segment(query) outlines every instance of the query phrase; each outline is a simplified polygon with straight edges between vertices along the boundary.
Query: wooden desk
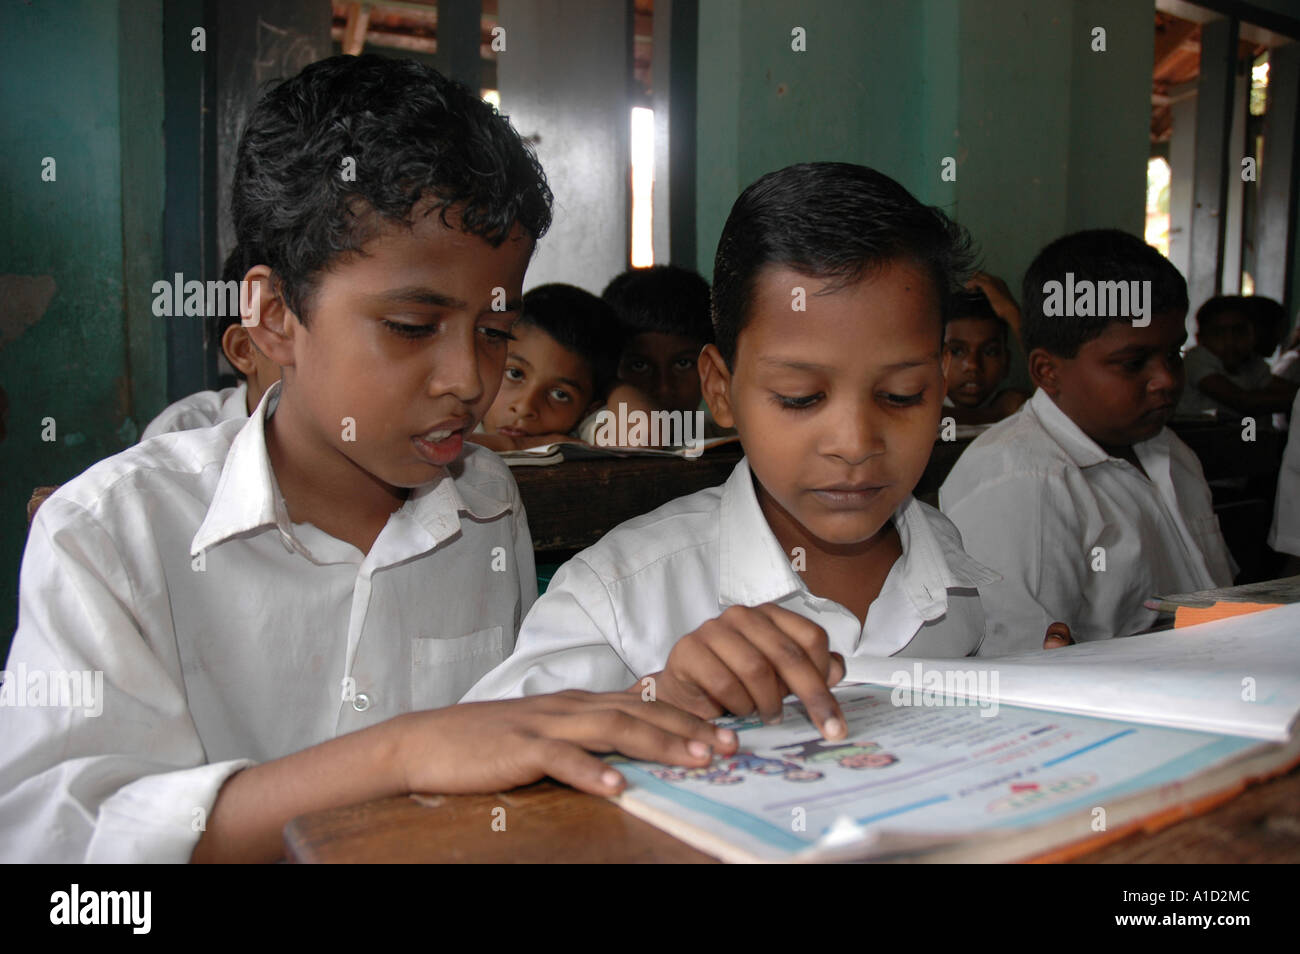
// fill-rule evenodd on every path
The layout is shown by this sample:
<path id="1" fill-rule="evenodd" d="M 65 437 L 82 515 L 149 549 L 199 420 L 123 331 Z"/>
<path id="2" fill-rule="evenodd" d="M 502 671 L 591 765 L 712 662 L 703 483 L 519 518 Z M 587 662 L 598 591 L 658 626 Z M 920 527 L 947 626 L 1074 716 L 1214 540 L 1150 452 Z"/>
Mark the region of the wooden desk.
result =
<path id="1" fill-rule="evenodd" d="M 560 559 L 590 545 L 619 523 L 650 511 L 674 498 L 724 483 L 743 454 L 738 443 L 713 449 L 694 461 L 665 458 L 639 458 L 574 461 L 543 467 L 520 467 L 512 469 L 528 516 L 535 551 L 543 558 Z M 915 492 L 918 498 L 935 506 L 939 486 L 970 440 L 936 443 L 932 457 Z"/>
<path id="2" fill-rule="evenodd" d="M 716 860 L 601 799 L 546 781 L 522 789 L 491 795 L 388 798 L 348 808 L 319 812 L 297 818 L 285 828 L 286 858 L 299 863 L 441 863 L 464 862 L 504 863 L 712 863 Z M 1300 769 L 1254 787 L 1209 813 L 1181 821 L 1153 833 L 1137 832 L 1074 860 L 1083 863 L 1300 863 Z M 504 807 L 506 831 L 492 830 L 493 809 Z"/>
<path id="3" fill-rule="evenodd" d="M 743 454 L 735 443 L 714 448 L 695 460 L 655 457 L 570 461 L 549 466 L 529 466 L 512 468 L 527 514 L 535 551 L 540 555 L 570 553 L 590 545 L 619 523 L 650 511 L 674 498 L 724 483 Z"/>

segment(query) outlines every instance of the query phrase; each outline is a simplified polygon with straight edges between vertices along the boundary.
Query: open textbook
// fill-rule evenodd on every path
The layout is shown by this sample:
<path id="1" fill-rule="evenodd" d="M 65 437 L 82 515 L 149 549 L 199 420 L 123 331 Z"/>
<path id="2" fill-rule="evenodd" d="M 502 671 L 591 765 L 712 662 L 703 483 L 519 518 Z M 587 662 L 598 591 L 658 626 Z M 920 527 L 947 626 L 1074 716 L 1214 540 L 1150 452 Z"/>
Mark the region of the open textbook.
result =
<path id="1" fill-rule="evenodd" d="M 849 677 L 864 683 L 836 688 L 850 731 L 843 742 L 824 741 L 796 701 L 787 703 L 781 724 L 765 726 L 756 718 L 720 720 L 740 733 L 740 752 L 694 770 L 613 758 L 629 784 L 618 800 L 625 809 L 725 861 L 931 860 L 940 861 L 1004 861 L 1087 852 L 1134 829 L 1196 813 L 1230 797 L 1251 781 L 1269 777 L 1300 763 L 1300 738 L 1290 732 L 1300 704 L 1300 605 L 1138 639 L 1111 640 L 1005 659 L 920 660 L 905 657 L 849 661 Z"/>

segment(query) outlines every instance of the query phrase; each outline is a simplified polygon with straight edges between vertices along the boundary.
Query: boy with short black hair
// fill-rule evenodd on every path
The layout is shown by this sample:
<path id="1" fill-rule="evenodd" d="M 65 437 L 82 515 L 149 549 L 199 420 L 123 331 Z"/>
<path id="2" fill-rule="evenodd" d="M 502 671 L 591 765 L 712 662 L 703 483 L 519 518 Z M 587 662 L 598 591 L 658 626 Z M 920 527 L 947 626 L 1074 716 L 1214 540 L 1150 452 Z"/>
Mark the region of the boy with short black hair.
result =
<path id="1" fill-rule="evenodd" d="M 1231 417 L 1287 412 L 1297 393 L 1296 383 L 1274 376 L 1267 361 L 1256 352 L 1256 308 L 1246 296 L 1219 296 L 1206 301 L 1197 311 L 1197 344 L 1184 355 L 1186 387 L 1178 407 L 1179 414 L 1195 415 L 1212 410 Z"/>
<path id="2" fill-rule="evenodd" d="M 941 211 L 925 207 L 889 177 L 858 165 L 811 162 L 768 174 L 747 188 L 736 201 L 719 240 L 712 296 L 716 343 L 706 346 L 700 364 L 703 393 L 720 424 L 735 426 L 746 455 L 725 485 L 680 498 L 620 526 L 562 567 L 523 624 L 515 655 L 483 679 L 466 698 L 501 698 L 576 686 L 648 692 L 703 717 L 729 712 L 779 718 L 785 694 L 795 692 L 827 739 L 843 736 L 846 722 L 828 688 L 840 680 L 848 655 L 964 656 L 977 651 L 984 629 L 979 590 L 997 577 L 963 553 L 959 535 L 946 517 L 911 496 L 931 454 L 945 394 L 940 355 L 944 309 L 968 262 L 968 238 Z"/>
<path id="3" fill-rule="evenodd" d="M 1153 595 L 1231 585 L 1234 572 L 1198 459 L 1167 427 L 1182 387 L 1181 347 L 1185 339 L 1186 283 L 1170 262 L 1139 239 L 1118 230 L 1095 230 L 1071 234 L 1048 245 L 1034 260 L 1024 278 L 1024 338 L 1030 374 L 1039 389 L 1019 412 L 978 437 L 958 460 L 940 490 L 941 509 L 960 530 L 968 552 L 1003 576 L 983 593 L 990 629 L 980 654 L 999 654 L 1033 649 L 1044 624 L 1063 619 L 1080 641 L 1127 635 L 1149 627 L 1156 615 L 1143 605 Z M 1094 298 L 1087 315 L 1045 314 L 1045 300 L 1066 286 Z M 1103 282 L 1127 284 L 1128 313 L 1096 314 Z"/>
<path id="4" fill-rule="evenodd" d="M 633 268 L 615 277 L 604 289 L 601 297 L 613 307 L 627 335 L 618 367 L 618 379 L 627 389 L 616 389 L 609 404 L 628 399 L 642 409 L 693 412 L 702 405 L 697 363 L 701 349 L 714 339 L 710 316 L 710 285 L 695 271 L 672 265 L 658 265 L 647 268 Z"/>
<path id="5" fill-rule="evenodd" d="M 572 285 L 554 283 L 534 288 L 524 296 L 521 314 L 513 329 L 514 340 L 509 346 L 501 389 L 483 421 L 481 430 L 469 438 L 495 450 L 511 450 L 569 440 L 583 418 L 603 402 L 614 380 L 624 335 L 612 308 L 600 298 Z"/>
<path id="6" fill-rule="evenodd" d="M 7 667 L 31 674 L 82 671 L 103 677 L 94 711 L 32 706 L 8 709 L 0 739 L 0 851 L 7 860 L 270 860 L 280 856 L 282 826 L 299 814 L 414 791 L 493 791 L 549 776 L 606 796 L 623 787 L 620 775 L 584 748 L 701 767 L 736 738 L 679 711 L 629 696 L 576 693 L 490 706 L 452 706 L 472 682 L 511 652 L 518 622 L 536 596 L 531 542 L 516 486 L 504 464 L 489 451 L 461 446 L 496 394 L 533 244 L 550 223 L 551 196 L 539 164 L 511 126 L 470 91 L 415 63 L 372 56 L 337 56 L 311 65 L 261 98 L 242 136 L 232 185 L 235 232 L 251 263 L 245 277 L 260 284 L 260 320 L 248 333 L 284 373 L 250 418 L 148 441 L 96 465 L 44 502 L 32 526 L 22 568 L 19 623 Z M 344 157 L 355 160 L 355 178 L 339 175 Z"/>
<path id="7" fill-rule="evenodd" d="M 949 307 L 950 316 L 944 327 L 944 369 L 947 391 L 945 401 L 946 411 L 958 424 L 982 424 L 996 422 L 1017 410 L 1029 396 L 1018 390 L 1000 388 L 1010 365 L 1009 326 L 997 313 L 983 291 L 964 290 L 955 294 Z"/>
<path id="8" fill-rule="evenodd" d="M 257 348 L 242 322 L 240 314 L 219 317 L 213 324 L 212 346 L 223 353 L 240 379 L 240 384 L 217 391 L 202 391 L 188 396 L 170 405 L 151 421 L 140 437 L 144 440 L 165 433 L 211 426 L 226 420 L 246 420 L 260 402 L 267 389 L 280 378 L 280 368 Z M 223 283 L 242 282 L 249 266 L 243 249 L 236 247 L 227 258 L 221 278 Z"/>

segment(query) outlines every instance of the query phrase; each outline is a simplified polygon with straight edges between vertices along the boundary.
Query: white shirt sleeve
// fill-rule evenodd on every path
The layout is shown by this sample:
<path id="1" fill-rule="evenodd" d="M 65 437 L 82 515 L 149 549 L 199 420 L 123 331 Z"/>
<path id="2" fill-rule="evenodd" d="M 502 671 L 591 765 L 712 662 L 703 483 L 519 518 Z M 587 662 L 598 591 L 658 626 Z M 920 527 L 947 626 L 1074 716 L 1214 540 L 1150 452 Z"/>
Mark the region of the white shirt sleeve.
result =
<path id="1" fill-rule="evenodd" d="M 21 571 L 19 623 L 7 665 L 6 682 L 24 674 L 29 685 L 51 674 L 71 679 L 90 673 L 84 684 L 103 686 L 93 699 L 83 693 L 78 705 L 33 704 L 15 684 L 0 736 L 0 856 L 5 861 L 188 862 L 224 780 L 252 762 L 240 759 L 209 764 L 187 706 L 175 642 L 149 638 L 136 621 L 138 599 L 166 599 L 157 593 L 136 595 L 130 574 L 110 536 L 83 509 L 56 496 L 44 502 L 31 528 Z"/>
<path id="2" fill-rule="evenodd" d="M 981 484 L 955 500 L 947 483 L 940 489 L 941 509 L 960 530 L 964 548 L 970 556 L 1001 574 L 1003 580 L 979 587 L 986 620 L 986 635 L 977 652 L 982 656 L 1041 650 L 1048 624 L 1059 620 L 1069 625 L 1076 640 L 1080 639 L 1079 622 L 1084 616 L 1079 611 L 1085 573 L 1089 573 L 1088 557 L 1080 543 L 1084 528 L 1062 478 L 1054 476 L 1017 474 Z"/>
<path id="3" fill-rule="evenodd" d="M 624 690 L 637 678 L 614 647 L 618 644 L 618 624 L 606 585 L 580 556 L 563 564 L 524 620 L 514 654 L 486 675 L 463 697 L 462 702 L 515 698 L 572 689 L 582 689 L 595 692 Z"/>

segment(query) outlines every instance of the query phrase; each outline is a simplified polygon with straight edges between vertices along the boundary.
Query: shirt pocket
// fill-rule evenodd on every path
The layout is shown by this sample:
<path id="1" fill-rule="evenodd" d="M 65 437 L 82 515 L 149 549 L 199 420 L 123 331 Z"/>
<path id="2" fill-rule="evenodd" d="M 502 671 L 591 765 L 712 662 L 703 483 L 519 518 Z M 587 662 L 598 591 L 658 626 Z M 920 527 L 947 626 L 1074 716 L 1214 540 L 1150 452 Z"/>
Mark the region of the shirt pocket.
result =
<path id="1" fill-rule="evenodd" d="M 413 710 L 437 708 L 454 704 L 483 676 L 504 660 L 503 627 L 498 625 L 461 636 L 416 638 L 413 642 L 411 680 L 411 699 Z"/>

